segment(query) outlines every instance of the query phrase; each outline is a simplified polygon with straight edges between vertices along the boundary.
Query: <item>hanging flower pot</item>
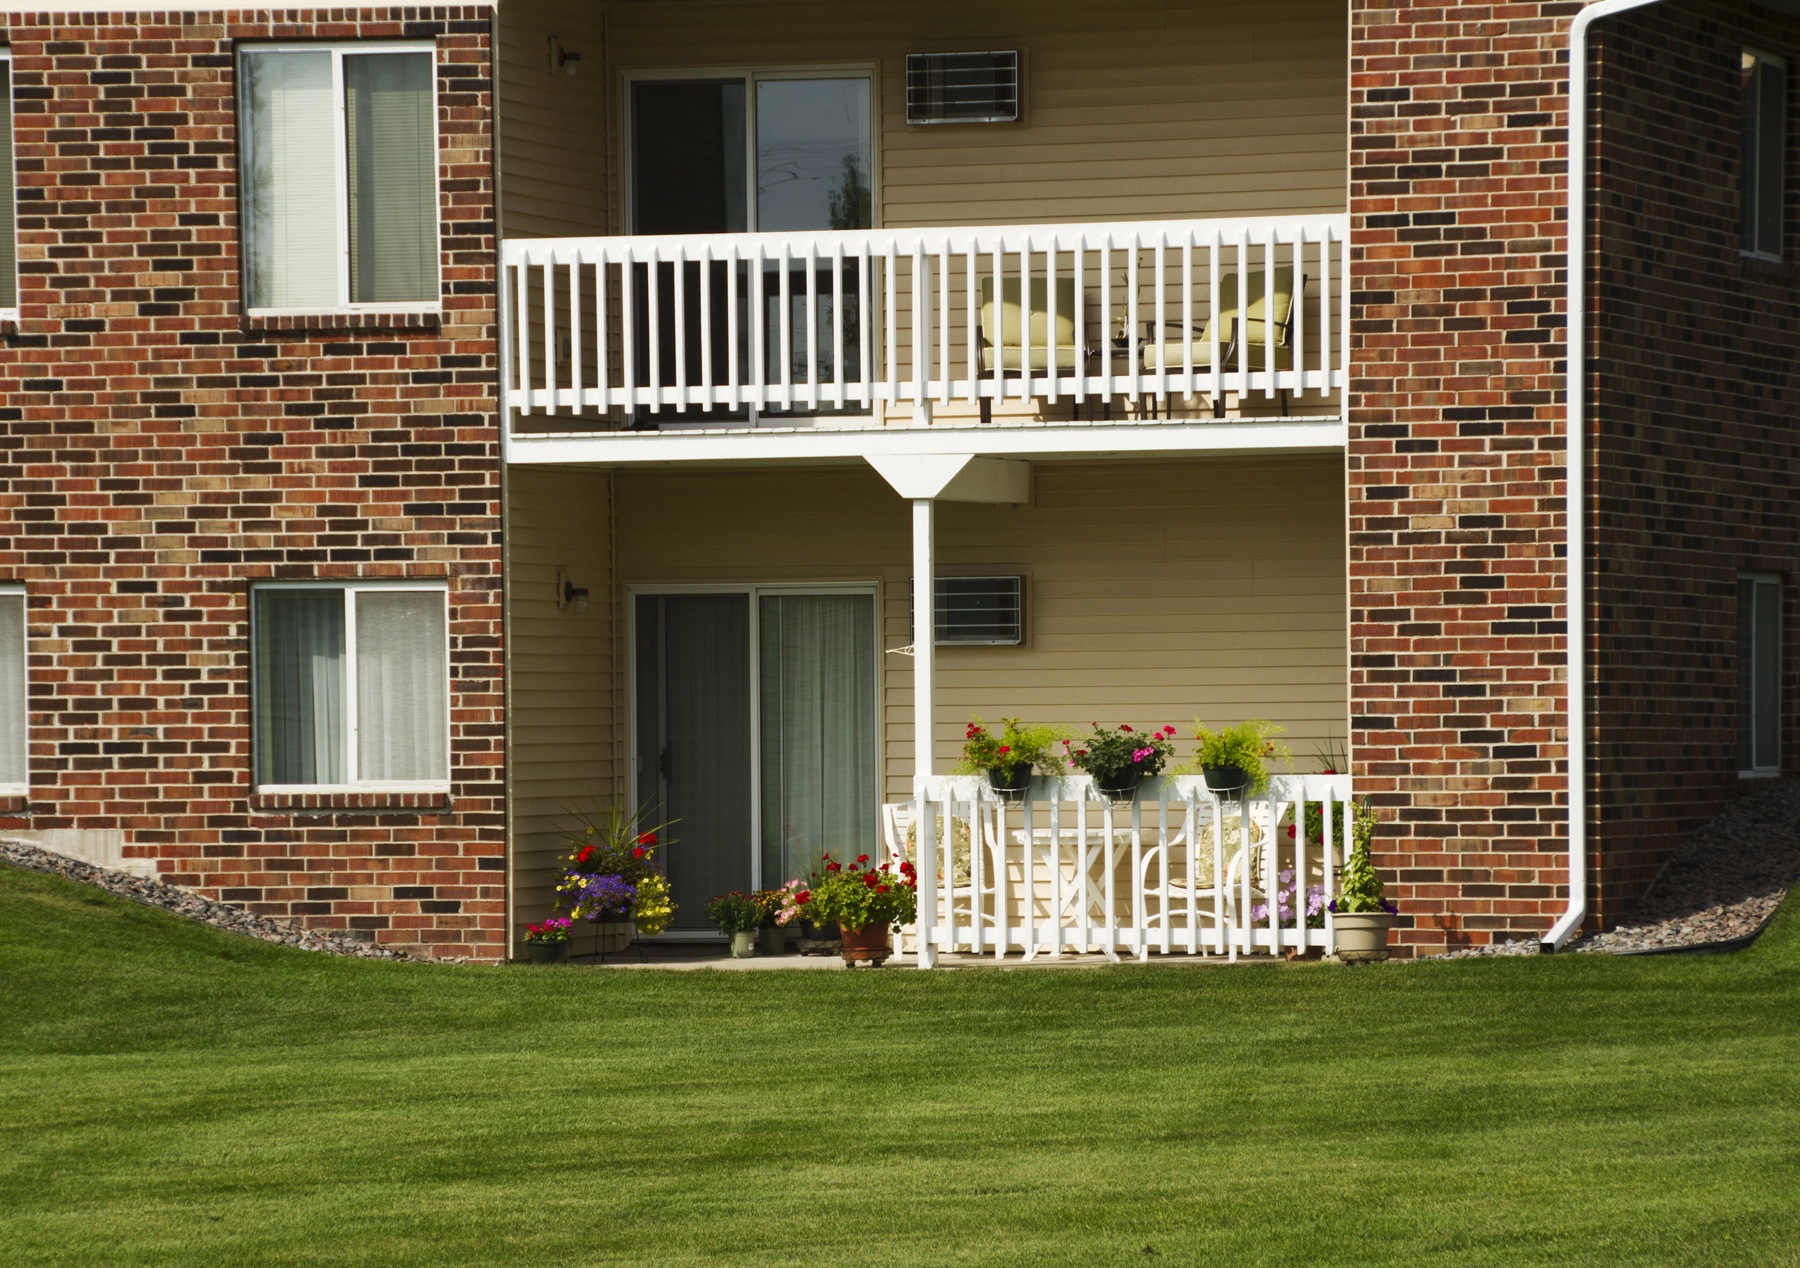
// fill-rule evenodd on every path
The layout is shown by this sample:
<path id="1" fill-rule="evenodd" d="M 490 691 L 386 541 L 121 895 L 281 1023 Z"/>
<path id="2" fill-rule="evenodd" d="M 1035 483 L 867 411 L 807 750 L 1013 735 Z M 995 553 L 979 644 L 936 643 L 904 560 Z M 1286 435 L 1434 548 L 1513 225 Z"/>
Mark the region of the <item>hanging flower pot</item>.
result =
<path id="1" fill-rule="evenodd" d="M 1249 774 L 1241 767 L 1234 765 L 1207 765 L 1202 768 L 1205 781 L 1209 791 L 1221 796 L 1239 794 L 1250 782 Z"/>
<path id="2" fill-rule="evenodd" d="M 987 775 L 990 787 L 1002 800 L 1010 802 L 1021 800 L 1029 788 L 1033 768 L 1031 763 L 1025 762 L 1007 766 L 996 766 L 988 768 Z"/>
<path id="3" fill-rule="evenodd" d="M 1134 765 L 1124 770 L 1095 777 L 1095 783 L 1100 792 L 1113 801 L 1129 801 L 1135 798 L 1143 777 L 1143 771 Z"/>

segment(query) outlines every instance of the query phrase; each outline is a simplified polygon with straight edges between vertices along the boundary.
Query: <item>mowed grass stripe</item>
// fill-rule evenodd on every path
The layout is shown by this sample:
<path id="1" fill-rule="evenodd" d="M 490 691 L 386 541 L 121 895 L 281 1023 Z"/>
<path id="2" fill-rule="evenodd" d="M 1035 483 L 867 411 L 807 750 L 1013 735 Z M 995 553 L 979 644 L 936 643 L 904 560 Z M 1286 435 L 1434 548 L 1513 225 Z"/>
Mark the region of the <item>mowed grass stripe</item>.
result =
<path id="1" fill-rule="evenodd" d="M 0 867 L 0 1260 L 24 1263 L 1046 1263 L 1190 1262 L 1281 1263 L 1800 1263 L 1800 922 L 1787 912 L 1755 948 L 1732 957 L 1639 959 L 1569 956 L 1349 969 L 1323 965 L 1204 971 L 1128 967 L 1081 972 L 659 974 L 528 968 L 473 969 L 342 960 L 258 944 L 38 874 Z"/>

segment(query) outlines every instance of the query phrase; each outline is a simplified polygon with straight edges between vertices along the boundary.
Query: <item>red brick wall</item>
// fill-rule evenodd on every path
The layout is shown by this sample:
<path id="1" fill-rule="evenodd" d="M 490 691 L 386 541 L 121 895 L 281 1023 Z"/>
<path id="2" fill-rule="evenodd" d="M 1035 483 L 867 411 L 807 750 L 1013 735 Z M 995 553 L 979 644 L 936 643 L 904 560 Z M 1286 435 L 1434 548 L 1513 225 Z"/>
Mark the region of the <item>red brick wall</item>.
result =
<path id="1" fill-rule="evenodd" d="M 1800 73 L 1800 23 L 1742 4 L 1683 3 L 1622 15 L 1599 24 L 1595 60 L 1600 121 L 1594 150 L 1597 405 L 1594 411 L 1594 760 L 1602 919 L 1616 920 L 1649 883 L 1668 850 L 1737 793 L 1736 575 L 1740 569 L 1784 573 L 1788 583 L 1785 767 L 1794 768 L 1795 581 L 1800 578 L 1800 374 L 1799 166 L 1794 163 L 1795 91 L 1790 82 L 1786 259 L 1777 265 L 1739 255 L 1739 59 L 1745 44 L 1782 56 Z"/>
<path id="2" fill-rule="evenodd" d="M 1565 906 L 1566 773 L 1563 522 L 1563 188 L 1567 28 L 1576 3 L 1468 4 L 1357 1 L 1351 15 L 1352 380 L 1347 408 L 1353 773 L 1388 818 L 1376 852 L 1406 916 L 1396 940 L 1423 951 L 1545 931 Z"/>
<path id="3" fill-rule="evenodd" d="M 493 297 L 495 259 L 491 54 L 486 8 L 5 17 L 15 76 L 22 321 L 0 349 L 0 576 L 29 590 L 31 791 L 28 804 L 1 807 L 0 828 L 122 830 L 129 854 L 154 857 L 165 878 L 269 913 L 443 954 L 500 955 L 504 937 L 499 475 Z M 443 320 L 249 323 L 240 309 L 234 43 L 270 39 L 434 38 L 438 49 Z M 452 796 L 448 799 L 378 798 L 299 808 L 251 797 L 247 591 L 256 578 L 447 577 L 451 609 Z"/>

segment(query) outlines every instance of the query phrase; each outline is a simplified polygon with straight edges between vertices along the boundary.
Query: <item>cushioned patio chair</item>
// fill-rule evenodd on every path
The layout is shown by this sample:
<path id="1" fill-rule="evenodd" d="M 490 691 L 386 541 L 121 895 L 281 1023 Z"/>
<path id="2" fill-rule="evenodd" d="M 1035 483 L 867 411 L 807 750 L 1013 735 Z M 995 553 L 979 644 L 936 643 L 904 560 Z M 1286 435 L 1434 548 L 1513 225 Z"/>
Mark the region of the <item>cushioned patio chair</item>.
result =
<path id="1" fill-rule="evenodd" d="M 980 305 L 976 344 L 976 379 L 1022 378 L 1027 368 L 1032 375 L 1043 375 L 1050 367 L 1050 322 L 1048 293 L 1042 276 L 1032 276 L 1028 305 L 1021 305 L 1021 278 L 1008 276 L 1001 281 L 998 313 L 994 298 L 994 279 L 991 275 L 980 278 Z M 1059 276 L 1055 283 L 1056 314 L 1054 331 L 1056 374 L 1069 377 L 1080 373 L 1090 356 L 1087 346 L 1077 348 L 1074 279 Z M 982 423 L 991 423 L 993 397 L 982 397 L 979 405 Z M 1075 397 L 1075 416 L 1080 417 L 1082 397 Z M 1029 318 L 1023 316 L 1028 306 Z"/>
<path id="2" fill-rule="evenodd" d="M 1291 267 L 1272 270 L 1272 289 L 1268 284 L 1271 275 L 1261 271 L 1248 274 L 1248 305 L 1240 304 L 1238 273 L 1221 277 L 1218 309 L 1204 324 L 1193 328 L 1193 366 L 1196 371 L 1210 369 L 1212 322 L 1220 322 L 1220 372 L 1238 369 L 1240 357 L 1247 358 L 1247 368 L 1254 372 L 1266 369 L 1268 341 L 1273 333 L 1276 370 L 1293 369 L 1292 337 L 1295 294 L 1294 271 Z M 1187 367 L 1186 336 L 1188 328 L 1179 322 L 1150 323 L 1146 323 L 1146 337 L 1141 354 L 1144 372 L 1153 374 L 1158 368 L 1159 347 L 1164 371 L 1180 373 Z M 1213 400 L 1215 418 L 1224 412 L 1223 384 Z M 1285 388 L 1278 391 L 1284 415 L 1291 410 L 1290 393 Z M 1299 276 L 1299 293 L 1304 293 L 1306 276 Z M 1151 398 L 1154 417 L 1155 397 Z"/>

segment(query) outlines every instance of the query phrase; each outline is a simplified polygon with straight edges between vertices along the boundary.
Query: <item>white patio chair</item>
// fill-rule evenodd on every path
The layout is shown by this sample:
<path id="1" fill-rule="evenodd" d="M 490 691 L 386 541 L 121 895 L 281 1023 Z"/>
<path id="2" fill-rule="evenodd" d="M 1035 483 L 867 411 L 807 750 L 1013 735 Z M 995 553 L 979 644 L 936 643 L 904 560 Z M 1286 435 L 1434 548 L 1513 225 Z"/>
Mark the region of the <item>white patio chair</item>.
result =
<path id="1" fill-rule="evenodd" d="M 950 923 L 956 928 L 967 928 L 975 932 L 975 940 L 967 944 L 977 953 L 986 949 L 982 931 L 996 928 L 995 898 L 1005 874 L 996 864 L 990 808 L 977 803 L 977 823 L 972 823 L 967 815 L 953 815 L 950 848 Z M 917 853 L 917 800 L 882 805 L 883 837 L 890 856 L 920 865 Z M 981 841 L 982 861 L 981 875 L 977 875 L 974 842 Z M 905 951 L 904 939 L 910 930 L 916 940 L 916 925 L 903 928 L 899 950 Z M 945 877 L 938 877 L 940 899 Z"/>

